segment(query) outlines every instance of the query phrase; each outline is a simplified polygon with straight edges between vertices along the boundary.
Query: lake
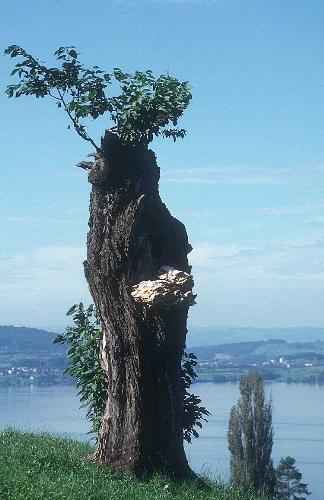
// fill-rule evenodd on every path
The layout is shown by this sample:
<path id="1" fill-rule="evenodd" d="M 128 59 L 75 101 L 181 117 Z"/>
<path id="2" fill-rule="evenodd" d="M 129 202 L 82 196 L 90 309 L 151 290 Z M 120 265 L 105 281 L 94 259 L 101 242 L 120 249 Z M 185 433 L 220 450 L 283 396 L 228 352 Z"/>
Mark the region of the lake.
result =
<path id="1" fill-rule="evenodd" d="M 275 466 L 282 456 L 292 455 L 296 460 L 296 464 L 303 474 L 303 481 L 308 482 L 312 500 L 324 500 L 324 386 L 314 386 L 298 384 L 268 383 L 265 386 L 268 394 L 272 392 L 273 402 L 274 445 L 273 454 Z M 75 388 L 65 386 L 43 387 L 32 386 L 28 387 L 18 387 L 0 388 L 0 429 L 10 426 L 30 430 L 43 430 L 77 439 L 90 439 L 87 434 L 88 428 L 84 411 L 80 410 Z M 192 444 L 186 447 L 189 460 L 194 470 L 226 479 L 228 475 L 229 456 L 226 436 L 230 409 L 239 397 L 238 384 L 222 384 L 202 383 L 193 385 L 193 392 L 200 395 L 204 404 L 212 414 L 202 431 L 199 439 L 194 439 Z"/>

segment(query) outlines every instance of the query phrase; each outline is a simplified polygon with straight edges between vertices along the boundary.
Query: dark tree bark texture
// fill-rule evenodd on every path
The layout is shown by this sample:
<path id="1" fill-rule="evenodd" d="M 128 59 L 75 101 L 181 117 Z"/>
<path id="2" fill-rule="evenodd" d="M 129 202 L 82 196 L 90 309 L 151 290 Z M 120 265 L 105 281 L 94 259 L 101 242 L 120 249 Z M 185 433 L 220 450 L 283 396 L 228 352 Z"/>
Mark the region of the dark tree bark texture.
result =
<path id="1" fill-rule="evenodd" d="M 125 472 L 143 479 L 155 471 L 162 472 L 177 480 L 194 479 L 195 475 L 188 465 L 183 446 L 183 391 L 181 383 L 181 359 L 185 345 L 188 304 L 184 302 L 168 309 L 146 308 L 136 303 L 131 293 L 132 286 L 147 280 L 155 280 L 161 266 L 167 266 L 190 273 L 187 257 L 190 247 L 184 225 L 172 216 L 160 199 L 158 187 L 159 171 L 153 151 L 123 146 L 116 135 L 107 132 L 102 141 L 102 152 L 98 155 L 89 173 L 89 181 L 92 185 L 89 227 L 85 273 L 100 320 L 102 335 L 101 363 L 107 374 L 108 386 L 108 401 L 99 432 L 98 446 L 94 458 L 99 463 L 106 464 L 117 472 Z"/>

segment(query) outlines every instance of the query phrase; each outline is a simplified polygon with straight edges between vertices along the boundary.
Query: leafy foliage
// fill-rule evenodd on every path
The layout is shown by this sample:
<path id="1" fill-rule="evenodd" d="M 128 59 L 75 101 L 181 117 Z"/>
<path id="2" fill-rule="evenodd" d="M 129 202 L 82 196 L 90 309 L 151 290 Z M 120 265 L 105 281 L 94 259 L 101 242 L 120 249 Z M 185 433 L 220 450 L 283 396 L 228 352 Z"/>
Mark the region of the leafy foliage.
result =
<path id="1" fill-rule="evenodd" d="M 195 428 L 196 427 L 202 428 L 202 421 L 208 421 L 203 417 L 210 415 L 210 413 L 205 407 L 201 405 L 201 399 L 195 394 L 188 392 L 193 380 L 198 377 L 195 370 L 197 363 L 197 359 L 196 354 L 184 352 L 182 363 L 182 372 L 181 376 L 184 392 L 184 410 L 183 431 L 184 439 L 189 443 L 191 443 L 191 436 L 199 437 L 199 434 Z"/>
<path id="2" fill-rule="evenodd" d="M 81 303 L 72 305 L 66 315 L 72 316 L 75 326 L 66 328 L 65 333 L 59 335 L 54 339 L 54 343 L 65 344 L 69 346 L 67 353 L 70 360 L 69 365 L 65 371 L 75 379 L 83 407 L 87 407 L 87 417 L 91 424 L 91 433 L 98 433 L 101 417 L 104 411 L 107 399 L 108 383 L 105 373 L 100 364 L 100 347 L 101 335 L 95 310 L 93 304 L 87 308 Z M 200 405 L 201 401 L 199 397 L 188 392 L 192 382 L 197 376 L 194 368 L 198 362 L 195 354 L 184 352 L 181 377 L 184 391 L 184 409 L 183 432 L 184 438 L 187 442 L 191 443 L 191 436 L 198 437 L 199 435 L 194 426 L 202 427 L 201 420 L 207 420 L 203 417 L 210 414 L 206 408 Z"/>
<path id="3" fill-rule="evenodd" d="M 251 487 L 256 491 L 261 491 L 266 494 L 272 495 L 274 484 L 274 475 L 271 455 L 273 443 L 272 412 L 272 403 L 271 398 L 266 402 L 264 391 L 262 375 L 256 373 L 248 373 L 241 378 L 240 385 L 240 390 L 241 396 L 237 404 L 232 407 L 230 417 L 228 435 L 228 440 L 229 450 L 231 454 L 230 465 L 230 477 L 232 484 Z"/>
<path id="4" fill-rule="evenodd" d="M 19 78 L 19 82 L 8 86 L 6 92 L 9 97 L 19 97 L 23 95 L 33 95 L 38 98 L 49 96 L 55 100 L 58 107 L 64 109 L 78 134 L 95 147 L 99 149 L 87 133 L 84 123 L 84 119 L 89 118 L 95 119 L 107 112 L 114 124 L 111 130 L 117 134 L 125 144 L 137 146 L 146 146 L 157 136 L 171 137 L 174 141 L 185 136 L 186 130 L 176 128 L 179 119 L 188 105 L 191 98 L 189 82 L 181 82 L 169 75 L 154 77 L 151 71 L 127 73 L 116 67 L 111 73 L 105 72 L 97 66 L 86 68 L 79 60 L 79 54 L 74 46 L 60 47 L 54 54 L 61 67 L 48 67 L 36 59 L 19 46 L 11 44 L 4 52 L 14 58 L 19 57 L 23 60 L 16 64 L 11 74 Z M 116 83 L 120 87 L 121 93 L 116 96 L 108 96 L 107 91 L 109 84 L 116 88 Z"/>
<path id="5" fill-rule="evenodd" d="M 295 466 L 295 459 L 289 456 L 285 457 L 282 457 L 275 471 L 275 498 L 281 500 L 306 500 L 306 496 L 311 494 L 307 488 L 308 484 L 301 482 L 302 476 L 299 470 Z"/>
<path id="6" fill-rule="evenodd" d="M 87 308 L 81 303 L 72 306 L 67 313 L 68 316 L 72 316 L 75 326 L 67 328 L 65 332 L 59 335 L 54 339 L 54 343 L 65 344 L 69 346 L 67 353 L 70 360 L 69 366 L 66 368 L 65 372 L 71 375 L 75 380 L 82 407 L 86 407 L 87 411 L 86 415 L 91 424 L 91 428 L 90 433 L 98 433 L 100 422 L 105 406 L 107 399 L 107 382 L 104 372 L 101 367 L 99 359 L 100 343 L 100 332 L 98 328 L 98 321 L 92 304 Z"/>

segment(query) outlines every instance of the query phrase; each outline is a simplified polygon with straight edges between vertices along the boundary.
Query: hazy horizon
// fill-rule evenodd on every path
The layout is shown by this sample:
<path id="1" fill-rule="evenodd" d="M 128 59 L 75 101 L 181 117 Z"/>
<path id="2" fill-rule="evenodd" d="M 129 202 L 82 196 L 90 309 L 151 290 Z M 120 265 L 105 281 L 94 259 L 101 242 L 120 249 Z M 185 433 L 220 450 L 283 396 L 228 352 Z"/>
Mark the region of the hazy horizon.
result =
<path id="1" fill-rule="evenodd" d="M 255 328 L 247 326 L 219 326 L 214 325 L 209 327 L 197 326 L 188 326 L 188 330 L 186 342 L 188 347 L 195 347 L 203 345 L 213 345 L 237 342 L 244 342 L 279 339 L 292 343 L 297 342 L 305 342 L 324 341 L 324 328 L 322 327 L 264 327 Z M 30 328 L 55 334 L 63 332 L 68 325 L 63 326 L 57 329 L 52 329 L 48 327 L 39 327 L 23 325 L 0 325 L 0 335 L 1 333 L 1 328 L 11 327 L 16 328 Z"/>

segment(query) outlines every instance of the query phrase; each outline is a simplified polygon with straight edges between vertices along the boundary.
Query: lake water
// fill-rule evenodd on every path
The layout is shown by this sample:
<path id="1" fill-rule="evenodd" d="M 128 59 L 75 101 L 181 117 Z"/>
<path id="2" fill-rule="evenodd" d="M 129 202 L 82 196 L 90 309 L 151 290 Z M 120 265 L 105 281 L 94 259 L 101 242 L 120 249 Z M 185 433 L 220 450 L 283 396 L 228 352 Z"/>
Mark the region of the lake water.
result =
<path id="1" fill-rule="evenodd" d="M 290 455 L 296 459 L 296 464 L 303 474 L 303 481 L 308 482 L 312 500 L 324 500 L 324 386 L 316 386 L 279 383 L 270 383 L 265 385 L 267 393 L 272 392 L 274 411 L 273 410 L 274 438 L 273 458 L 276 465 L 280 457 Z M 76 439 L 90 439 L 87 434 L 88 426 L 83 411 L 79 409 L 79 402 L 74 388 L 65 386 L 49 387 L 31 387 L 0 388 L 0 429 L 10 426 L 30 430 L 45 430 L 56 434 L 69 436 Z M 200 395 L 205 406 L 211 411 L 212 415 L 204 426 L 199 439 L 194 439 L 192 445 L 187 446 L 187 454 L 192 467 L 198 472 L 206 473 L 226 479 L 228 475 L 229 456 L 226 436 L 230 409 L 239 397 L 238 384 L 219 384 L 203 383 L 193 385 L 194 392 Z"/>

